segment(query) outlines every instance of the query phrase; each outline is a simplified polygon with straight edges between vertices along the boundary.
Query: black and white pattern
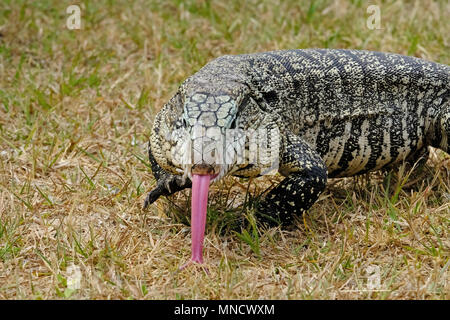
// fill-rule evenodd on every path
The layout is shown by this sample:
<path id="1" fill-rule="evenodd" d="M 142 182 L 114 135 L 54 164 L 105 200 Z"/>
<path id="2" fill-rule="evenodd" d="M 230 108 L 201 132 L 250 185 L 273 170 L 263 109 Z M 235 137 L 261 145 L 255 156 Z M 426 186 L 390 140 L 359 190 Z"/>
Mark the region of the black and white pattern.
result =
<path id="1" fill-rule="evenodd" d="M 190 186 L 188 167 L 173 162 L 170 149 L 183 153 L 176 141 L 167 138 L 176 128 L 188 135 L 194 125 L 200 124 L 222 130 L 237 128 L 244 130 L 256 130 L 260 128 L 276 128 L 280 135 L 279 171 L 286 178 L 268 194 L 258 210 L 262 216 L 273 216 L 285 223 L 290 223 L 292 214 L 299 214 L 311 207 L 326 186 L 327 177 L 347 177 L 379 169 L 403 161 L 416 160 L 427 153 L 429 145 L 449 152 L 450 120 L 450 67 L 421 59 L 394 54 L 368 51 L 311 49 L 279 51 L 220 57 L 210 62 L 184 82 L 174 97 L 164 106 L 155 119 L 149 146 L 150 161 L 159 187 L 149 194 L 146 205 L 154 201 L 161 195 L 166 195 Z M 250 177 L 261 175 L 264 169 L 256 164 L 241 164 L 221 166 L 219 178 L 227 174 Z"/>

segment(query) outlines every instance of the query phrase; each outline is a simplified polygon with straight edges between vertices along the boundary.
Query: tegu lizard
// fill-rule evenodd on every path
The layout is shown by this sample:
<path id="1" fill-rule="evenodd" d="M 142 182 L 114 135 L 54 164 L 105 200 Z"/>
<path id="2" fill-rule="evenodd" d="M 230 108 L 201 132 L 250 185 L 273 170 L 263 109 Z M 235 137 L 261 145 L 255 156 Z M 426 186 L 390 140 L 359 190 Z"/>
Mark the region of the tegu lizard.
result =
<path id="1" fill-rule="evenodd" d="M 192 261 L 201 262 L 208 190 L 209 184 L 227 175 L 246 177 L 260 176 L 274 168 L 285 178 L 265 196 L 257 208 L 256 217 L 270 224 L 290 224 L 293 216 L 299 215 L 312 206 L 326 186 L 328 178 L 354 176 L 404 161 L 415 161 L 423 156 L 426 160 L 429 145 L 449 153 L 450 119 L 450 66 L 398 54 L 354 50 L 306 49 L 223 56 L 213 60 L 183 82 L 175 94 L 155 117 L 148 150 L 152 169 L 158 185 L 146 196 L 145 207 L 162 195 L 166 196 L 192 186 Z M 263 132 L 260 139 L 249 139 L 256 132 Z"/>

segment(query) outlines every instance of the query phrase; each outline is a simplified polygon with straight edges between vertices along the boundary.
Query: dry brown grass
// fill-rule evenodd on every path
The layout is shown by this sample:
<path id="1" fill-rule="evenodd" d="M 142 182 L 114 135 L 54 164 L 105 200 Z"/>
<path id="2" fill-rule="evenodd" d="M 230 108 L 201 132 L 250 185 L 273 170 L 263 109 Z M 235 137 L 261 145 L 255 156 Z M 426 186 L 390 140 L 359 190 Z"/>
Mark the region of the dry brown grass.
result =
<path id="1" fill-rule="evenodd" d="M 155 184 L 144 153 L 153 116 L 175 90 L 180 82 L 212 58 L 225 54 L 288 48 L 331 47 L 381 50 L 413 55 L 450 64 L 450 4 L 446 1 L 389 1 L 380 3 L 382 31 L 366 29 L 367 1 L 286 1 L 278 5 L 276 0 L 259 2 L 151 1 L 82 1 L 82 29 L 74 32 L 65 28 L 65 9 L 73 1 L 1 1 L 0 13 L 0 299 L 46 299 L 53 298 L 86 299 L 249 299 L 450 299 L 450 262 L 449 157 L 440 151 L 435 152 L 418 179 L 411 177 L 402 185 L 407 172 L 394 175 L 390 182 L 382 174 L 332 181 L 327 191 L 293 230 L 249 228 L 249 239 L 243 241 L 243 230 L 231 226 L 240 215 L 247 214 L 251 220 L 251 210 L 241 207 L 247 191 L 256 196 L 276 177 L 247 181 L 230 178 L 215 186 L 209 212 L 205 253 L 210 275 L 192 268 L 176 273 L 178 266 L 190 257 L 190 233 L 186 221 L 189 192 L 180 193 L 169 199 L 161 199 L 146 212 L 141 209 L 146 192 Z M 80 289 L 70 290 L 70 268 L 78 267 L 82 276 Z M 380 273 L 380 285 L 370 291 L 370 269 Z"/>

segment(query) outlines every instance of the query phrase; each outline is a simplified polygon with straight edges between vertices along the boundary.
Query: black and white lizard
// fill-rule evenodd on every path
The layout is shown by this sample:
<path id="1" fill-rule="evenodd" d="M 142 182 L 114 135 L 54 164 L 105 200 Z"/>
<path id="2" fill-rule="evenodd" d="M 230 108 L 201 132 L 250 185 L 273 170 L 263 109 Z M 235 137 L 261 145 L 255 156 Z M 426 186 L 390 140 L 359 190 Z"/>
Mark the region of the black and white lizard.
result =
<path id="1" fill-rule="evenodd" d="M 149 157 L 157 185 L 147 196 L 145 207 L 162 195 L 169 195 L 188 187 L 201 188 L 207 195 L 209 182 L 217 180 L 226 175 L 253 177 L 261 175 L 276 162 L 279 173 L 286 178 L 268 193 L 257 209 L 257 217 L 271 223 L 290 224 L 293 216 L 300 214 L 312 206 L 326 186 L 328 178 L 353 176 L 405 161 L 413 162 L 422 157 L 426 159 L 429 145 L 449 152 L 450 122 L 450 67 L 417 58 L 388 53 L 353 50 L 308 49 L 279 51 L 250 54 L 222 56 L 210 62 L 182 83 L 178 91 L 155 117 L 149 145 Z M 250 142 L 241 136 L 226 140 L 222 151 L 208 152 L 202 147 L 218 137 L 227 137 L 227 131 L 248 132 L 262 129 L 268 133 L 264 143 L 277 146 L 276 154 L 268 152 L 269 162 L 260 163 L 240 158 L 238 150 L 251 150 Z M 197 208 L 194 201 L 204 201 L 204 194 L 193 199 L 193 210 L 207 210 Z M 226 161 L 219 161 L 219 155 L 228 155 Z M 203 216 L 196 228 L 204 228 Z M 198 125 L 203 129 L 194 133 Z M 196 151 L 200 155 L 192 156 Z"/>

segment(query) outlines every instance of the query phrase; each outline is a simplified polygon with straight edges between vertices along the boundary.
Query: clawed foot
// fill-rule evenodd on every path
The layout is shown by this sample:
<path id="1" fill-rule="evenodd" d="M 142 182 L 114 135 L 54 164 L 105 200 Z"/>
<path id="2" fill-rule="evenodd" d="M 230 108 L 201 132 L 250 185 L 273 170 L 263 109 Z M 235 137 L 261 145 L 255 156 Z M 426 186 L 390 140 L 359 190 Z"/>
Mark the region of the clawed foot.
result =
<path id="1" fill-rule="evenodd" d="M 145 200 L 144 205 L 144 209 L 145 209 L 151 204 L 157 200 L 160 196 L 164 194 L 163 190 L 159 184 L 157 187 L 149 192 Z"/>
<path id="2" fill-rule="evenodd" d="M 190 178 L 183 179 L 183 177 L 169 174 L 165 174 L 158 180 L 157 185 L 154 189 L 149 192 L 145 200 L 144 205 L 144 209 L 157 200 L 161 196 L 167 196 L 182 190 L 186 188 L 190 188 L 192 185 Z"/>

